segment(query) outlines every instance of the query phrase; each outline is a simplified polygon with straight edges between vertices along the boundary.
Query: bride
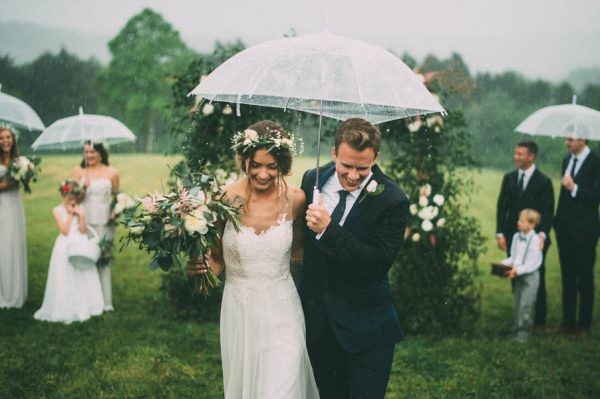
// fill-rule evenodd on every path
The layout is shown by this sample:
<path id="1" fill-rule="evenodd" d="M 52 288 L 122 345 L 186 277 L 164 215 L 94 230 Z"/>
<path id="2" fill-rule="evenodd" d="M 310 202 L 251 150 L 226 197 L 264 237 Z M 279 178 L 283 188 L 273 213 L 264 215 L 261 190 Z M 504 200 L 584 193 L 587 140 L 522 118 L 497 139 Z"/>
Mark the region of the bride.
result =
<path id="1" fill-rule="evenodd" d="M 235 399 L 242 398 L 268 399 L 275 398 L 296 399 L 319 398 L 305 343 L 305 323 L 299 298 L 290 271 L 290 262 L 300 261 L 302 257 L 302 236 L 305 196 L 301 189 L 286 185 L 284 177 L 290 173 L 295 144 L 293 138 L 280 126 L 270 121 L 260 121 L 234 137 L 234 148 L 237 154 L 237 159 L 245 177 L 224 187 L 230 201 L 241 206 L 241 229 L 237 232 L 230 222 L 225 225 L 220 248 L 212 251 L 207 263 L 216 275 L 225 269 L 226 279 L 221 308 L 220 332 L 225 398 Z M 205 273 L 205 265 L 191 262 L 189 274 Z"/>

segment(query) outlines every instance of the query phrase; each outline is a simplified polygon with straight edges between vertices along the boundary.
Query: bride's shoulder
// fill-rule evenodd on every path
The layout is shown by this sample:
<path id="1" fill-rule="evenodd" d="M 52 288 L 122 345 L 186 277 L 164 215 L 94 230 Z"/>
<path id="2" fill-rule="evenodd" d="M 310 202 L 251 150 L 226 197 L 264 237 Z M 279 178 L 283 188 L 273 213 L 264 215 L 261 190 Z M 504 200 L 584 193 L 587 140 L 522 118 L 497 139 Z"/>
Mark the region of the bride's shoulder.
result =
<path id="1" fill-rule="evenodd" d="M 303 190 L 295 186 L 288 185 L 288 192 L 287 196 L 292 205 L 294 211 L 293 214 L 297 215 L 305 208 L 306 204 L 306 196 Z"/>
<path id="2" fill-rule="evenodd" d="M 236 181 L 226 185 L 221 187 L 221 188 L 225 194 L 225 198 L 232 203 L 239 205 L 243 205 L 243 199 L 245 196 L 245 186 L 240 183 L 240 181 Z"/>

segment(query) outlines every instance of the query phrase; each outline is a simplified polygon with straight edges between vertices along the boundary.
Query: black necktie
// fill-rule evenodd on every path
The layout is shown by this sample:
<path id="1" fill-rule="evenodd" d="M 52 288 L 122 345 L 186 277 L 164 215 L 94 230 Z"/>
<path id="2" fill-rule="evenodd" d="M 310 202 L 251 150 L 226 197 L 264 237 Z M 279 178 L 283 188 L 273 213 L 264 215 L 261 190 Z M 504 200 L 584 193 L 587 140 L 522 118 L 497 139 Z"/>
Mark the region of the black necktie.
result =
<path id="1" fill-rule="evenodd" d="M 578 159 L 577 157 L 573 157 L 572 159 L 573 159 L 570 175 L 573 179 L 575 175 L 576 166 Z"/>
<path id="2" fill-rule="evenodd" d="M 348 192 L 344 190 L 340 190 L 338 191 L 339 197 L 339 201 L 333 211 L 331 215 L 332 224 L 333 223 L 339 224 L 345 211 L 346 205 L 346 198 L 348 194 Z"/>
<path id="3" fill-rule="evenodd" d="M 518 180 L 518 184 L 519 194 L 523 193 L 524 189 L 524 172 L 521 172 Z"/>

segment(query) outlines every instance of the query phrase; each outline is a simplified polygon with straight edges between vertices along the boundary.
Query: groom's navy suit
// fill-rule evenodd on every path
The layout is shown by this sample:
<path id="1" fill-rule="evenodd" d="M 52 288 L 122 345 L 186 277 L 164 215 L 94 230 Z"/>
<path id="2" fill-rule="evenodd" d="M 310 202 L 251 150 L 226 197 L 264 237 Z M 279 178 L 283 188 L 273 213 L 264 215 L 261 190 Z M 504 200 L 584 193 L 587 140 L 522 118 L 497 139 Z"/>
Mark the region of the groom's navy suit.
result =
<path id="1" fill-rule="evenodd" d="M 402 244 L 409 215 L 409 200 L 405 193 L 375 165 L 370 180 L 384 186 L 384 190 L 376 195 L 369 195 L 364 188 L 352 207 L 343 225 L 331 223 L 318 240 L 314 232 L 306 228 L 304 260 L 299 282 L 299 292 L 302 302 L 306 323 L 308 348 L 322 398 L 339 397 L 349 397 L 338 381 L 334 381 L 340 372 L 331 374 L 330 365 L 324 364 L 332 361 L 325 352 L 330 351 L 332 347 L 339 347 L 338 362 L 352 362 L 353 356 L 357 356 L 359 365 L 348 370 L 350 383 L 346 388 L 346 392 L 351 391 L 354 397 L 383 397 L 391 365 L 394 344 L 404 338 L 392 299 L 388 272 Z M 302 184 L 308 203 L 312 203 L 316 172 L 314 168 L 305 173 Z M 320 168 L 320 190 L 331 175 L 335 178 L 335 164 L 331 163 Z M 384 378 L 374 372 L 379 366 L 388 373 Z M 374 374 L 372 380 L 364 379 L 370 373 Z M 365 386 L 352 386 L 358 383 Z"/>

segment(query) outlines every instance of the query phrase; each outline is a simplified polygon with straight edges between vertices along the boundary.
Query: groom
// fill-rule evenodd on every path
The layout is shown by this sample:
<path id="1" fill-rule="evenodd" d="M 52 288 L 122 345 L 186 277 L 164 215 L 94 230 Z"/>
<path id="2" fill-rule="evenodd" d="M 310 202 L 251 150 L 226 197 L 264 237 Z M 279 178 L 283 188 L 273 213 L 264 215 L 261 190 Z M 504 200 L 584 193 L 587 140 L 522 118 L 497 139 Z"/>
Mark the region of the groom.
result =
<path id="1" fill-rule="evenodd" d="M 391 369 L 395 343 L 404 339 L 392 300 L 388 272 L 402 244 L 409 213 L 409 201 L 406 195 L 375 163 L 378 158 L 381 135 L 379 129 L 363 119 L 353 118 L 342 123 L 335 135 L 335 145 L 332 151 L 333 161 L 319 169 L 321 198 L 316 204 L 312 204 L 317 169 L 306 171 L 301 184 L 309 204 L 306 216 L 305 246 L 304 261 L 299 282 L 299 290 L 306 322 L 308 350 L 321 398 L 384 398 Z"/>

